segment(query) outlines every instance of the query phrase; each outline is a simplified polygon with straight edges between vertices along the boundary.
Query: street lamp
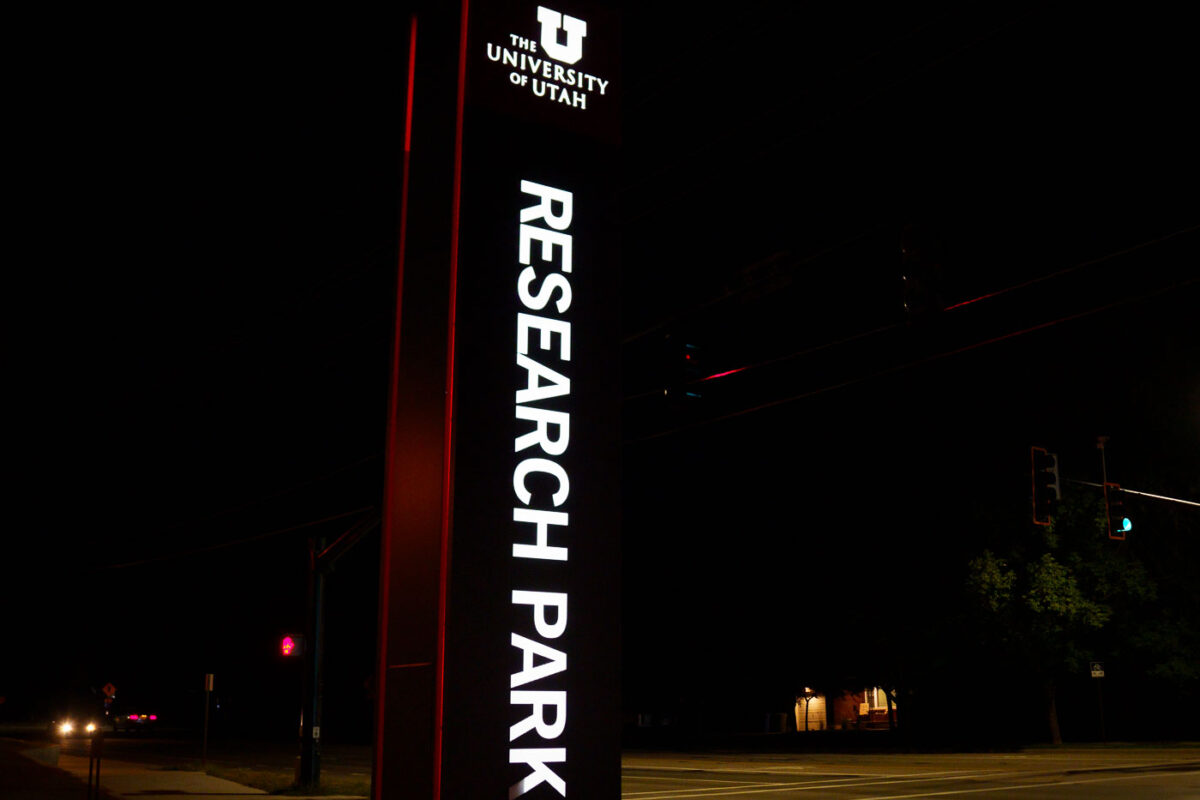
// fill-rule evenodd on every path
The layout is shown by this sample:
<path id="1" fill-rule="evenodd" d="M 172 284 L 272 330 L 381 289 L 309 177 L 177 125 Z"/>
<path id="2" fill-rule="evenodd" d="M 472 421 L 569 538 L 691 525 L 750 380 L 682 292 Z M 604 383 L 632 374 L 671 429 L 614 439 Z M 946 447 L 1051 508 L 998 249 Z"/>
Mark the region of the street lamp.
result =
<path id="1" fill-rule="evenodd" d="M 806 733 L 809 729 L 808 719 L 809 703 L 819 694 L 810 687 L 805 687 L 802 693 L 797 696 L 797 702 L 804 700 L 804 730 Z"/>

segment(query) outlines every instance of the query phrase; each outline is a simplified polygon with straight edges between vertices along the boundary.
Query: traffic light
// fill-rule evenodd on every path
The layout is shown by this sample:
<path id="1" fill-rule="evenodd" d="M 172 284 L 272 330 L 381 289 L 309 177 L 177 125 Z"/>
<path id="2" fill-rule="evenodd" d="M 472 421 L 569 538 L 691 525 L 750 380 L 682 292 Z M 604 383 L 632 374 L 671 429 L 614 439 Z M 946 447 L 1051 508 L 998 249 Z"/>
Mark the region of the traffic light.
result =
<path id="1" fill-rule="evenodd" d="M 705 377 L 702 348 L 697 344 L 668 336 L 663 341 L 664 377 L 663 394 L 670 397 L 697 399 L 701 397 L 699 381 Z"/>
<path id="2" fill-rule="evenodd" d="M 684 343 L 682 347 L 681 362 L 681 369 L 685 384 L 683 388 L 685 396 L 697 398 L 701 395 L 695 383 L 704 377 L 702 351 L 698 345 L 691 343 Z"/>
<path id="3" fill-rule="evenodd" d="M 1126 533 L 1132 529 L 1132 521 L 1126 516 L 1122 494 L 1119 484 L 1113 483 L 1104 483 L 1104 495 L 1106 504 L 1109 536 L 1110 539 L 1121 541 L 1126 538 Z"/>
<path id="4" fill-rule="evenodd" d="M 903 309 L 908 316 L 915 317 L 943 310 L 944 306 L 940 290 L 941 256 L 942 246 L 937 233 L 929 226 L 909 224 L 902 229 L 900 242 Z"/>
<path id="5" fill-rule="evenodd" d="M 1033 523 L 1040 525 L 1049 525 L 1054 503 L 1061 499 L 1061 491 L 1059 477 L 1057 455 L 1037 446 L 1031 448 L 1032 499 L 1033 513 Z"/>
<path id="6" fill-rule="evenodd" d="M 279 650 L 282 656 L 287 657 L 301 656 L 304 652 L 304 637 L 299 634 L 286 634 L 281 638 Z"/>

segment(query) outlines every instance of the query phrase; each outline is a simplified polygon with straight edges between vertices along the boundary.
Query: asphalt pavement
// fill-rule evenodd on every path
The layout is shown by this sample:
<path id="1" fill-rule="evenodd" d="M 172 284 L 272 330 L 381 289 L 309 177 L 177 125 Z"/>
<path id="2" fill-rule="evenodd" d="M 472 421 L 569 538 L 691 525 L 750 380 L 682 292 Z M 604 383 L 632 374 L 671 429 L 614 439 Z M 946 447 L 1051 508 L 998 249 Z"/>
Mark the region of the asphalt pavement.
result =
<path id="1" fill-rule="evenodd" d="M 1200 744 L 1142 745 L 1042 747 L 1002 753 L 874 754 L 795 753 L 728 754 L 626 753 L 623 759 L 622 800 L 689 800 L 705 798 L 772 800 L 913 800 L 917 798 L 971 798 L 982 794 L 990 800 L 1113 800 L 1152 798 L 1163 800 L 1200 800 Z M 59 751 L 56 746 L 14 739 L 0 739 L 0 797 L 4 800 L 81 800 L 86 797 L 88 757 Z M 101 800 L 128 798 L 204 798 L 222 800 L 260 800 L 268 793 L 198 771 L 105 758 L 100 769 Z M 322 800 L 346 800 L 362 796 L 322 794 Z"/>
<path id="2" fill-rule="evenodd" d="M 1029 748 L 1007 753 L 767 754 L 626 754 L 623 760 L 623 800 L 690 800 L 707 798 L 769 800 L 910 800 L 917 798 L 970 798 L 982 796 L 992 800 L 1198 800 L 1200 796 L 1200 745 L 1114 745 L 1098 746 Z"/>

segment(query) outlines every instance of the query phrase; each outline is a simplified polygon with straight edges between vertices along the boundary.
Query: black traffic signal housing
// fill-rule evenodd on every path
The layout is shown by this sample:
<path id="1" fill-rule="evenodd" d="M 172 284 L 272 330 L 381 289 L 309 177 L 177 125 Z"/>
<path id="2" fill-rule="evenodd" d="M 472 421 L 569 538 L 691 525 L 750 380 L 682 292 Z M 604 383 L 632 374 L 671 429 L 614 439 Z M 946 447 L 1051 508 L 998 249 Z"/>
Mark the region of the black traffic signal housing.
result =
<path id="1" fill-rule="evenodd" d="M 686 400 L 694 400 L 702 397 L 698 383 L 705 377 L 702 347 L 694 342 L 668 335 L 663 341 L 663 367 L 664 381 L 663 392 L 666 396 Z"/>
<path id="2" fill-rule="evenodd" d="M 941 242 L 935 230 L 929 226 L 918 224 L 907 224 L 901 232 L 900 250 L 903 309 L 912 318 L 943 310 L 944 306 L 940 289 L 942 265 Z"/>
<path id="3" fill-rule="evenodd" d="M 1033 523 L 1040 525 L 1049 525 L 1054 504 L 1061 499 L 1061 491 L 1057 455 L 1035 445 L 1031 450 L 1032 495 Z"/>
<path id="4" fill-rule="evenodd" d="M 1104 496 L 1106 506 L 1109 538 L 1115 540 L 1122 541 L 1126 539 L 1126 534 L 1132 527 L 1131 521 L 1126 515 L 1122 493 L 1119 485 L 1114 483 L 1104 483 Z"/>

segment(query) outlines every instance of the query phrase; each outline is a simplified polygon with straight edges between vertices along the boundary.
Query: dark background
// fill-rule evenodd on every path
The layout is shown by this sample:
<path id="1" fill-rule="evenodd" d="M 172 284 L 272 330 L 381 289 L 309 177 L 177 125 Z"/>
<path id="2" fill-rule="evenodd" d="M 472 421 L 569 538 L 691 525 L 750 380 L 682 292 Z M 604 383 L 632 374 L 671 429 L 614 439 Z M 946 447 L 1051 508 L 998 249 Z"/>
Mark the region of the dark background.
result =
<path id="1" fill-rule="evenodd" d="M 622 199 L 624 412 L 622 604 L 625 711 L 744 730 L 791 706 L 792 692 L 811 682 L 857 686 L 895 674 L 942 696 L 990 695 L 1005 682 L 952 626 L 969 558 L 1003 531 L 1027 535 L 1029 445 L 1058 451 L 1064 476 L 1098 482 L 1097 435 L 1108 435 L 1108 477 L 1134 489 L 1197 500 L 1200 451 L 1194 56 L 1181 12 L 1078 13 L 1015 5 L 849 9 L 836 4 L 743 3 L 721 13 L 671 5 L 624 8 Z M 402 134 L 404 12 L 381 15 L 168 12 L 21 20 L 23 46 L 16 73 L 13 236 L 5 277 L 5 450 L 3 715 L 39 715 L 56 693 L 114 684 L 161 693 L 176 719 L 196 718 L 204 672 L 216 672 L 221 726 L 291 736 L 300 692 L 298 666 L 275 656 L 279 635 L 302 626 L 306 536 L 341 532 L 379 504 Z M 329 581 L 328 739 L 366 740 L 370 725 L 377 569 L 374 537 L 346 555 Z M 1138 546 L 1181 586 L 1195 569 L 1195 514 L 1139 501 Z M 700 345 L 706 374 L 750 368 L 704 384 L 700 399 L 662 395 L 676 368 L 663 356 L 682 340 Z M 1125 717 L 1124 735 L 1153 735 L 1179 695 L 1151 685 Z M 921 313 L 905 313 L 903 241 L 923 252 Z M 1182 590 L 1179 613 L 1194 620 L 1195 598 Z"/>

